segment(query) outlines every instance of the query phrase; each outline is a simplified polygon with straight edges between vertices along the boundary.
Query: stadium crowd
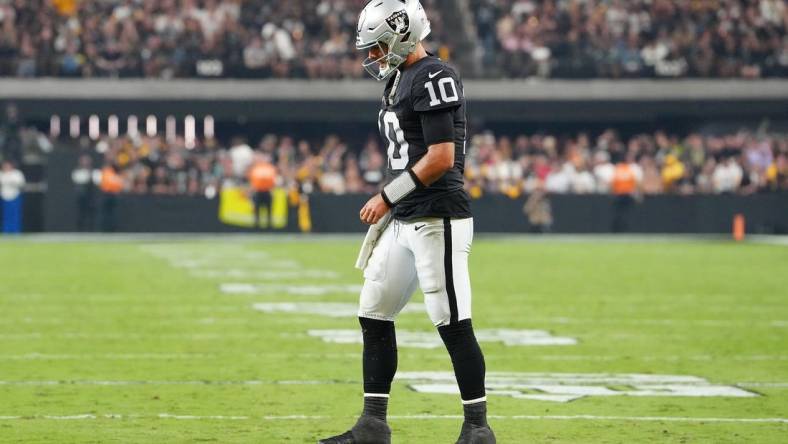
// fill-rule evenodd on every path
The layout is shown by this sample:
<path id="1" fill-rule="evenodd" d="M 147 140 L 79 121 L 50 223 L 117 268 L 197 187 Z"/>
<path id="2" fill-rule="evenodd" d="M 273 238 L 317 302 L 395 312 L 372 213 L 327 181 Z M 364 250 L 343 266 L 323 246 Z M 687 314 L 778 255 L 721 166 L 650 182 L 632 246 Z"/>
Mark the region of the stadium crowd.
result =
<path id="1" fill-rule="evenodd" d="M 538 191 L 553 193 L 622 193 L 617 184 L 618 176 L 632 177 L 635 189 L 626 191 L 640 194 L 749 193 L 788 190 L 788 135 L 758 134 L 745 131 L 722 135 L 689 134 L 683 137 L 657 132 L 624 138 L 611 129 L 594 137 L 585 133 L 561 136 L 546 134 L 498 136 L 488 132 L 475 135 L 469 144 L 466 165 L 467 188 L 474 198 L 489 193 L 503 193 L 513 197 Z M 167 143 L 162 138 L 142 136 L 100 140 L 88 154 L 114 166 L 119 175 L 118 191 L 141 194 L 188 195 L 214 196 L 223 185 L 245 186 L 248 172 L 256 162 L 269 162 L 277 168 L 278 186 L 307 193 L 316 192 L 339 194 L 376 192 L 385 179 L 386 160 L 376 135 L 355 147 L 334 134 L 317 141 L 298 140 L 286 135 L 267 135 L 254 147 L 237 137 L 226 148 L 215 139 L 200 140 L 194 149 L 186 149 L 182 139 Z M 87 158 L 83 169 L 90 168 Z"/>
<path id="2" fill-rule="evenodd" d="M 700 1 L 642 0 L 471 0 L 475 14 L 478 34 L 484 50 L 485 65 L 498 67 L 501 74 L 511 77 L 527 77 L 531 76 L 568 78 L 621 77 L 739 77 L 750 78 L 788 76 L 788 9 L 784 0 L 714 0 Z"/>
<path id="3" fill-rule="evenodd" d="M 364 56 L 353 48 L 357 14 L 366 0 L 0 0 L 0 76 L 33 77 L 145 77 L 356 78 L 364 76 L 361 62 Z M 652 0 L 470 0 L 484 57 L 485 75 L 519 77 L 747 77 L 788 76 L 788 12 L 784 0 L 719 0 L 697 1 Z M 434 35 L 430 40 L 448 46 L 433 49 L 446 59 L 455 36 L 445 28 L 435 0 L 421 0 L 430 14 Z"/>
<path id="4" fill-rule="evenodd" d="M 354 49 L 354 35 L 358 11 L 364 6 L 365 0 L 310 0 L 288 1 L 246 0 L 2 0 L 0 4 L 0 76 L 36 77 L 45 76 L 78 77 L 142 77 L 165 78 L 179 77 L 328 78 L 358 78 L 364 73 L 361 63 L 365 56 Z M 434 26 L 440 31 L 440 20 L 435 20 Z"/>

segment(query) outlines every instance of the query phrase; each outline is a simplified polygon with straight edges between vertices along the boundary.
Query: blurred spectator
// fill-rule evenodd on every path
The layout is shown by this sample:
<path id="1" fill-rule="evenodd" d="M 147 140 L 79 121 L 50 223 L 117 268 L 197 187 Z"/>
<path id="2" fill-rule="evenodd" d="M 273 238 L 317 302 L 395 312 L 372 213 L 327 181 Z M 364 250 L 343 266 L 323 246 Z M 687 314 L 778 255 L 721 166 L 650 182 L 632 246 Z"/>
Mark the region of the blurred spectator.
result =
<path id="1" fill-rule="evenodd" d="M 21 162 L 22 158 L 22 145 L 21 134 L 22 124 L 19 117 L 17 108 L 15 104 L 11 103 L 5 107 L 4 117 L 0 124 L 0 155 L 5 159 L 15 163 Z"/>
<path id="2" fill-rule="evenodd" d="M 25 178 L 22 172 L 16 168 L 11 161 L 5 160 L 2 164 L 0 171 L 0 198 L 2 198 L 2 229 L 4 234 L 19 234 L 22 230 L 22 214 L 23 188 L 25 184 Z"/>
<path id="3" fill-rule="evenodd" d="M 319 182 L 320 190 L 325 193 L 338 194 L 346 194 L 346 189 L 345 176 L 343 167 L 343 163 L 346 159 L 348 147 L 336 136 L 331 135 L 326 138 L 320 153 L 320 157 L 324 166 L 319 178 Z"/>
<path id="4" fill-rule="evenodd" d="M 609 154 L 607 151 L 601 150 L 595 153 L 594 158 L 594 166 L 593 171 L 597 185 L 596 189 L 598 193 L 609 193 L 611 190 L 611 186 L 616 167 L 611 163 Z"/>
<path id="5" fill-rule="evenodd" d="M 576 194 L 589 194 L 595 192 L 596 184 L 593 174 L 583 164 L 579 168 L 575 168 L 572 178 L 571 191 Z"/>
<path id="6" fill-rule="evenodd" d="M 114 232 L 116 226 L 117 196 L 124 190 L 124 183 L 123 178 L 119 173 L 117 167 L 113 163 L 107 162 L 101 171 L 100 188 L 102 192 L 101 215 L 101 230 L 104 232 Z"/>
<path id="7" fill-rule="evenodd" d="M 561 163 L 555 160 L 551 166 L 551 170 L 545 181 L 545 191 L 551 193 L 564 194 L 569 193 L 572 189 L 572 182 L 575 172 L 573 167 L 568 163 Z"/>
<path id="8" fill-rule="evenodd" d="M 531 231 L 535 233 L 549 233 L 553 222 L 552 209 L 549 198 L 543 185 L 540 183 L 528 198 L 523 208 L 531 226 Z"/>
<path id="9" fill-rule="evenodd" d="M 92 231 L 95 227 L 95 215 L 96 185 L 101 181 L 101 172 L 93 168 L 91 156 L 87 154 L 83 154 L 79 158 L 77 167 L 72 172 L 71 176 L 72 182 L 75 186 L 77 198 L 77 230 L 81 232 L 86 231 Z"/>
<path id="10" fill-rule="evenodd" d="M 365 189 L 370 190 L 375 190 L 384 183 L 385 177 L 386 160 L 384 156 L 381 148 L 376 138 L 376 136 L 369 138 L 363 149 L 359 157 L 359 167 L 361 171 L 361 177 L 365 185 Z"/>
<path id="11" fill-rule="evenodd" d="M 665 157 L 664 164 L 661 175 L 662 175 L 663 185 L 664 189 L 670 191 L 675 190 L 680 182 L 685 176 L 685 165 L 679 160 L 677 156 L 673 154 L 670 154 Z"/>
<path id="12" fill-rule="evenodd" d="M 640 166 L 643 172 L 643 179 L 641 188 L 644 194 L 648 195 L 661 194 L 665 189 L 663 186 L 663 181 L 655 159 L 649 156 L 644 156 L 640 163 Z"/>
<path id="13" fill-rule="evenodd" d="M 742 183 L 743 175 L 743 171 L 740 165 L 730 156 L 728 156 L 721 161 L 716 167 L 712 177 L 713 189 L 715 193 L 732 193 L 736 191 Z"/>
<path id="14" fill-rule="evenodd" d="M 776 161 L 769 169 L 769 182 L 771 191 L 779 189 L 784 190 L 788 190 L 788 150 L 785 152 L 781 153 Z"/>
<path id="15" fill-rule="evenodd" d="M 21 116 L 15 103 L 11 102 L 5 105 L 4 111 L 0 116 L 0 159 L 9 160 L 16 164 L 43 158 L 48 153 L 52 151 L 53 146 L 47 135 L 42 133 L 32 125 L 26 125 Z"/>
<path id="16" fill-rule="evenodd" d="M 248 170 L 254 161 L 254 150 L 241 138 L 235 138 L 229 151 L 230 159 L 232 163 L 232 169 L 234 177 L 239 178 L 245 178 Z"/>
<path id="17" fill-rule="evenodd" d="M 643 172 L 641 168 L 635 161 L 635 154 L 630 152 L 627 156 L 616 164 L 611 185 L 612 191 L 615 196 L 613 207 L 614 212 L 613 216 L 612 229 L 613 232 L 624 232 L 628 231 L 629 219 L 632 211 L 641 191 L 643 176 Z"/>
<path id="18" fill-rule="evenodd" d="M 272 191 L 276 185 L 277 177 L 276 168 L 272 165 L 270 155 L 263 153 L 256 153 L 253 165 L 249 168 L 248 175 L 248 180 L 251 186 L 252 194 L 252 199 L 254 206 L 254 226 L 257 228 L 263 228 L 260 219 L 260 211 L 264 206 L 267 216 L 265 228 L 272 228 L 273 220 L 273 213 L 272 202 L 273 204 Z"/>
<path id="19" fill-rule="evenodd" d="M 616 163 L 611 184 L 613 194 L 619 196 L 633 196 L 640 192 L 643 179 L 643 172 L 641 167 L 635 161 L 635 155 L 631 153 L 626 156 L 626 159 Z"/>

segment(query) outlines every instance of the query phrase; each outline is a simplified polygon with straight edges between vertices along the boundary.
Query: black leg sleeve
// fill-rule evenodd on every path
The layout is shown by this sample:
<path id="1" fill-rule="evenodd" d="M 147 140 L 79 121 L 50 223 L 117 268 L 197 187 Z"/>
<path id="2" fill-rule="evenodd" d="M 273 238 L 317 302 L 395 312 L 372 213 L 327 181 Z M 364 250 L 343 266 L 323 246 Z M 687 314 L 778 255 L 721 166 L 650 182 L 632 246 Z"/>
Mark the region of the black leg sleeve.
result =
<path id="1" fill-rule="evenodd" d="M 474 334 L 470 318 L 456 323 L 444 326 L 438 328 L 441 337 L 450 355 L 462 400 L 467 401 L 478 399 L 485 396 L 485 363 L 483 355 Z"/>
<path id="2" fill-rule="evenodd" d="M 363 360 L 364 392 L 375 394 L 389 394 L 391 386 L 397 367 L 397 352 L 394 322 L 359 317 L 362 330 L 364 343 Z"/>

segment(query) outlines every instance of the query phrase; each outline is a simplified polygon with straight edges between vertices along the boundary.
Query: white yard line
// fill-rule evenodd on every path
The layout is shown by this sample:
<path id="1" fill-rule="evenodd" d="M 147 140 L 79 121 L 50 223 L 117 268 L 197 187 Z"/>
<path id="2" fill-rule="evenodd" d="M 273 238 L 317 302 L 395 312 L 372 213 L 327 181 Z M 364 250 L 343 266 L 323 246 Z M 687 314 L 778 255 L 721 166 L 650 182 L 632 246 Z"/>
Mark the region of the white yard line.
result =
<path id="1" fill-rule="evenodd" d="M 362 290 L 362 285 L 354 283 L 346 284 L 315 284 L 311 285 L 301 284 L 241 283 L 219 283 L 219 289 L 221 293 L 232 295 L 281 295 L 283 294 L 297 296 L 318 296 L 330 294 L 348 294 L 357 295 Z"/>
<path id="2" fill-rule="evenodd" d="M 75 332 L 53 333 L 31 332 L 29 333 L 0 333 L 0 339 L 5 340 L 48 339 L 58 338 L 59 339 L 95 339 L 122 340 L 145 339 L 172 339 L 195 340 L 250 339 L 265 339 L 270 338 L 270 335 L 262 333 L 208 333 L 202 334 L 174 333 L 170 334 L 166 333 L 159 334 L 151 333 L 83 333 Z"/>
<path id="3" fill-rule="evenodd" d="M 77 318 L 56 318 L 52 317 L 42 318 L 36 318 L 26 317 L 17 319 L 0 319 L 0 325 L 52 325 L 85 324 L 86 320 Z M 259 320 L 254 317 L 208 317 L 204 318 L 180 318 L 176 319 L 178 323 L 219 324 L 258 324 Z M 245 308 L 238 306 L 225 309 L 207 306 L 205 308 L 198 311 L 203 312 L 225 312 L 234 313 L 249 312 Z M 169 319 L 145 319 L 145 325 L 168 326 L 173 326 L 173 320 L 171 316 Z M 117 321 L 114 319 L 90 319 L 90 326 L 100 326 L 111 325 L 116 328 Z M 310 324 L 314 324 L 314 320 L 306 318 L 293 318 L 291 317 L 283 321 L 289 324 L 295 324 L 299 323 Z M 277 322 L 279 319 L 270 319 L 265 322 Z M 184 312 L 190 309 L 184 308 Z"/>
<path id="4" fill-rule="evenodd" d="M 0 361 L 29 361 L 52 360 L 74 360 L 78 361 L 105 360 L 136 360 L 140 361 L 151 360 L 185 360 L 208 359 L 226 359 L 227 355 L 216 353 L 130 353 L 66 354 L 32 353 L 16 355 L 12 354 L 4 355 L 0 354 Z M 234 354 L 233 357 L 260 358 L 295 358 L 318 359 L 360 359 L 361 353 L 293 353 L 278 352 L 274 353 L 256 353 Z"/>
<path id="5" fill-rule="evenodd" d="M 612 421 L 677 422 L 703 422 L 726 423 L 788 423 L 788 418 L 728 418 L 706 417 L 634 416 L 613 416 L 591 415 L 491 415 L 487 418 L 495 420 L 579 420 Z M 464 419 L 461 415 L 393 415 L 388 417 L 392 419 L 413 420 L 454 419 Z"/>
<path id="6" fill-rule="evenodd" d="M 287 259 L 278 260 L 274 261 L 268 260 L 264 262 L 260 261 L 239 261 L 237 257 L 236 259 L 217 260 L 207 259 L 186 259 L 169 261 L 168 265 L 175 268 L 190 270 L 212 270 L 241 269 L 253 270 L 270 269 L 288 270 L 291 269 L 299 269 L 303 266 L 298 261 Z"/>
<path id="7" fill-rule="evenodd" d="M 781 327 L 788 327 L 788 320 L 757 320 L 707 319 L 666 319 L 662 318 L 658 319 L 610 318 L 582 318 L 560 317 L 550 317 L 546 318 L 524 318 L 520 321 L 525 324 L 540 323 L 563 324 L 596 324 L 641 325 L 682 325 L 686 324 L 699 326 L 716 327 L 746 326 L 749 327 L 758 326 Z"/>
<path id="8" fill-rule="evenodd" d="M 751 362 L 781 362 L 788 361 L 788 355 L 743 355 L 723 356 L 701 355 L 686 356 L 674 355 L 663 356 L 593 355 L 544 355 L 540 356 L 530 356 L 526 358 L 537 361 L 572 361 L 605 362 L 623 360 L 658 361 L 678 362 L 685 361 L 728 361 Z M 112 360 L 160 360 L 219 359 L 226 355 L 215 353 L 122 353 L 86 354 L 26 353 L 28 354 L 0 354 L 0 361 L 76 360 L 93 360 L 97 359 Z M 330 359 L 360 359 L 360 353 L 287 353 L 283 352 L 269 353 L 261 352 L 259 353 L 247 353 L 235 355 L 250 358 L 296 357 Z M 513 354 L 489 354 L 484 357 L 491 360 L 504 360 L 513 358 Z M 436 354 L 429 356 L 424 356 L 419 359 L 431 359 L 446 360 L 447 356 Z"/>
<path id="9" fill-rule="evenodd" d="M 788 246 L 788 236 L 782 235 L 747 235 L 747 241 L 753 243 L 759 243 L 778 246 Z"/>
<path id="10" fill-rule="evenodd" d="M 788 382 L 741 382 L 734 385 L 747 388 L 788 388 Z"/>
<path id="11" fill-rule="evenodd" d="M 215 248 L 211 245 L 189 246 L 174 244 L 172 245 L 142 245 L 140 250 L 152 256 L 167 262 L 170 267 L 190 270 L 191 276 L 202 277 L 220 277 L 224 274 L 243 273 L 245 267 L 250 272 L 262 273 L 264 278 L 281 279 L 283 277 L 276 277 L 277 273 L 292 274 L 302 269 L 300 262 L 290 259 L 272 257 L 271 253 L 266 251 L 252 251 L 241 245 L 227 245 Z"/>
<path id="12" fill-rule="evenodd" d="M 691 355 L 687 356 L 677 355 L 655 356 L 604 355 L 545 355 L 541 356 L 534 356 L 530 359 L 545 361 L 606 361 L 629 360 L 658 361 L 719 361 L 723 360 L 744 361 L 788 361 L 788 355 L 737 355 L 725 356 L 703 355 Z M 504 358 L 510 358 L 512 355 L 500 355 L 490 354 L 491 359 Z"/>
<path id="13" fill-rule="evenodd" d="M 179 415 L 164 413 L 162 413 L 156 416 L 161 419 L 189 420 L 248 420 L 253 418 L 247 416 L 237 416 L 215 415 L 204 416 L 190 415 Z"/>
<path id="14" fill-rule="evenodd" d="M 319 269 L 311 269 L 305 268 L 289 270 L 271 270 L 265 263 L 256 269 L 228 269 L 224 270 L 220 269 L 194 269 L 189 272 L 190 276 L 198 278 L 219 279 L 251 279 L 265 281 L 299 280 L 306 279 L 337 279 L 341 274 L 335 271 Z"/>
<path id="15" fill-rule="evenodd" d="M 265 416 L 209 415 L 189 415 L 166 413 L 155 415 L 127 414 L 98 414 L 52 415 L 10 415 L 0 416 L 0 421 L 25 420 L 85 420 L 108 419 L 159 419 L 182 420 L 217 420 L 228 421 L 251 420 L 278 421 L 307 420 L 330 420 L 347 418 L 316 415 L 287 415 Z M 702 417 L 641 416 L 614 416 L 592 415 L 492 415 L 488 417 L 493 420 L 544 420 L 567 421 L 612 421 L 635 422 L 680 422 L 703 423 L 767 423 L 788 424 L 788 418 L 736 418 Z M 439 415 L 420 414 L 416 415 L 392 415 L 388 417 L 393 420 L 459 420 L 464 417 L 457 415 Z"/>
<path id="16" fill-rule="evenodd" d="M 186 359 L 211 358 L 219 356 L 215 355 L 196 353 L 121 353 L 99 354 L 59 354 L 37 353 L 28 353 L 19 355 L 0 355 L 0 361 L 23 361 L 46 360 L 92 360 L 97 359 L 120 360 L 163 360 Z"/>
<path id="17" fill-rule="evenodd" d="M 264 416 L 263 419 L 268 421 L 291 420 L 318 420 L 328 419 L 332 418 L 327 416 L 313 415 L 295 415 L 273 416 Z"/>
<path id="18" fill-rule="evenodd" d="M 241 380 L 237 381 L 227 380 L 189 380 L 177 381 L 155 380 L 63 380 L 15 381 L 9 380 L 7 381 L 0 381 L 0 386 L 122 386 L 169 385 L 223 386 L 246 385 L 254 386 L 261 385 L 332 385 L 359 384 L 361 381 L 319 380 Z"/>
<path id="19" fill-rule="evenodd" d="M 265 385 L 335 385 L 360 384 L 362 381 L 350 380 L 0 380 L 0 386 L 127 386 L 166 385 L 223 386 L 246 385 L 252 386 Z M 730 384 L 740 387 L 751 388 L 788 388 L 788 382 L 777 381 L 773 382 L 739 382 Z"/>
<path id="20" fill-rule="evenodd" d="M 191 304 L 173 301 L 170 305 L 152 305 L 152 299 L 134 301 L 134 305 L 122 306 L 115 304 L 109 304 L 98 306 L 90 306 L 90 301 L 64 301 L 60 303 L 48 303 L 42 306 L 30 307 L 28 311 L 35 312 L 38 316 L 48 312 L 69 314 L 74 311 L 75 304 L 86 304 L 89 308 L 84 309 L 82 317 L 72 317 L 82 323 L 88 322 L 92 324 L 97 323 L 94 318 L 106 314 L 114 314 L 119 312 L 123 314 L 134 315 L 149 318 L 155 316 L 172 320 L 175 314 L 183 315 L 183 320 L 190 320 L 194 316 L 188 317 L 184 315 L 198 312 L 207 314 L 224 313 L 241 313 L 248 312 L 245 307 L 214 304 Z M 166 310 L 166 315 L 156 313 L 157 310 Z M 175 320 L 182 320 L 176 316 Z"/>

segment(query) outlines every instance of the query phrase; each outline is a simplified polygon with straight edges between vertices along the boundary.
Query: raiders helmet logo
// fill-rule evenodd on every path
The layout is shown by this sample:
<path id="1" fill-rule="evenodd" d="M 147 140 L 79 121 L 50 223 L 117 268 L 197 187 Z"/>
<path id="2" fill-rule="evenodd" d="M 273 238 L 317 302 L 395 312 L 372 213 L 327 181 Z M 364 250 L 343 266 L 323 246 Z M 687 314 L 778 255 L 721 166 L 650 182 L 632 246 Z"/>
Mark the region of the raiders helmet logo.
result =
<path id="1" fill-rule="evenodd" d="M 396 12 L 386 19 L 386 21 L 390 28 L 395 32 L 399 34 L 404 34 L 408 32 L 409 28 L 409 18 L 407 13 L 404 9 L 400 11 Z"/>

